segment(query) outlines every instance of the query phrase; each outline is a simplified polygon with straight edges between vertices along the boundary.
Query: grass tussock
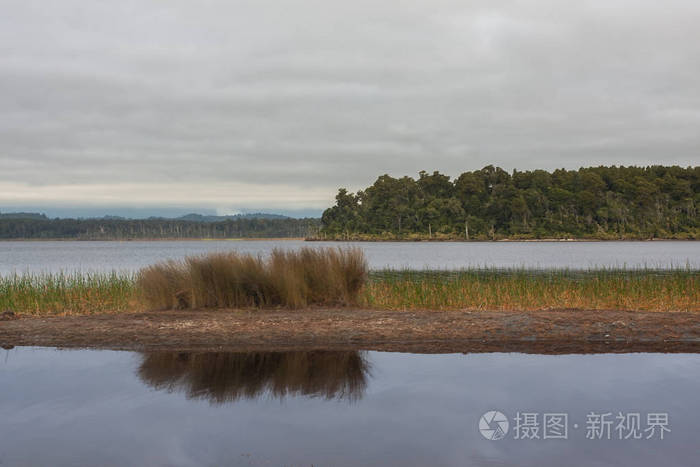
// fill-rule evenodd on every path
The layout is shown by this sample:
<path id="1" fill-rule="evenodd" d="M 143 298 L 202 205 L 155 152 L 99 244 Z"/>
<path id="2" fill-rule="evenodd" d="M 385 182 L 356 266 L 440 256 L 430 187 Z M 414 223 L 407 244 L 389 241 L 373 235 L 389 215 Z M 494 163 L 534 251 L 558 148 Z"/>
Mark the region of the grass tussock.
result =
<path id="1" fill-rule="evenodd" d="M 401 271 L 389 270 L 373 272 L 362 294 L 362 301 L 367 307 L 393 309 L 423 309 L 520 310 L 575 309 L 600 310 L 677 311 L 700 311 L 700 271 L 687 269 L 665 270 L 627 270 L 605 269 L 585 271 L 569 270 L 548 270 L 543 271 L 517 270 L 476 269 L 459 271 Z"/>
<path id="2" fill-rule="evenodd" d="M 273 250 L 269 257 L 256 256 L 234 252 L 210 254 L 203 256 L 189 257 L 182 261 L 168 261 L 150 266 L 140 271 L 137 278 L 137 285 L 148 308 L 153 309 L 228 308 L 275 306 L 299 308 L 311 305 L 346 305 L 357 304 L 360 292 L 366 280 L 368 269 L 362 250 L 331 248 L 319 249 L 306 247 L 295 251 Z"/>

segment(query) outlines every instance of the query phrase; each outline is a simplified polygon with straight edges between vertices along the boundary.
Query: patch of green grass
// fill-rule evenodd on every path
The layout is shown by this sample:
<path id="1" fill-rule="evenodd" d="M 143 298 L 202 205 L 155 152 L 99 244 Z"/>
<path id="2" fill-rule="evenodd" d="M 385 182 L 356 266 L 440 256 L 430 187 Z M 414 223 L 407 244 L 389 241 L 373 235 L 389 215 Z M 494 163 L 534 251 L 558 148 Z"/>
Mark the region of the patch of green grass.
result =
<path id="1" fill-rule="evenodd" d="M 121 312 L 135 310 L 142 308 L 137 298 L 135 278 L 133 274 L 113 273 L 95 273 L 75 272 L 70 273 L 13 274 L 8 276 L 0 276 L 0 311 L 11 310 L 18 313 L 31 314 L 79 314 L 109 311 Z"/>
<path id="2" fill-rule="evenodd" d="M 700 271 L 688 269 L 658 270 L 647 269 L 635 270 L 616 269 L 576 270 L 477 269 L 454 271 L 435 271 L 393 270 L 373 271 L 363 293 L 364 302 L 368 307 L 395 309 L 464 309 L 487 310 L 538 310 L 567 308 L 601 310 L 606 309 L 660 311 L 700 311 Z"/>

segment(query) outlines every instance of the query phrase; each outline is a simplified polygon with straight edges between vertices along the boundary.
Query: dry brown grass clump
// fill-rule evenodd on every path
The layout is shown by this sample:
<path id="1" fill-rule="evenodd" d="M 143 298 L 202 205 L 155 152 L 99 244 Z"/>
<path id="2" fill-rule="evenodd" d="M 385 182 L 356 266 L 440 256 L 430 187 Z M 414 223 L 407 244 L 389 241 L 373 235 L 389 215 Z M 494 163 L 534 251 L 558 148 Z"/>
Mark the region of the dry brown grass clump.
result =
<path id="1" fill-rule="evenodd" d="M 268 258 L 233 252 L 212 254 L 187 258 L 183 261 L 168 261 L 143 268 L 138 275 L 138 287 L 147 305 L 153 309 L 211 308 L 281 306 L 299 308 L 314 304 L 337 305 L 357 304 L 360 291 L 367 278 L 368 266 L 361 249 L 324 248 L 320 249 L 305 247 L 295 251 L 273 250 Z"/>

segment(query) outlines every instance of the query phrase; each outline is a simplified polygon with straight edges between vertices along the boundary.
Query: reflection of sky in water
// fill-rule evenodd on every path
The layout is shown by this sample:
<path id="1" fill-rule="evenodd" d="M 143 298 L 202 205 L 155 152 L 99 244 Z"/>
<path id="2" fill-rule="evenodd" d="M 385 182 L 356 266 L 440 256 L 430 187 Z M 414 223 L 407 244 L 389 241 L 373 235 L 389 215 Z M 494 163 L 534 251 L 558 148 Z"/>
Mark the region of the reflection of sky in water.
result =
<path id="1" fill-rule="evenodd" d="M 370 267 L 374 269 L 387 267 L 436 268 L 453 269 L 471 267 L 581 268 L 600 267 L 687 267 L 700 268 L 700 242 L 683 241 L 657 242 L 477 242 L 470 243 L 452 242 L 435 243 L 423 242 L 394 243 L 390 242 L 368 242 L 352 243 L 365 251 Z M 344 246 L 344 242 L 262 241 L 174 241 L 88 242 L 72 241 L 50 242 L 0 242 L 0 275 L 16 271 L 103 270 L 132 270 L 169 258 L 178 259 L 185 256 L 233 249 L 254 254 L 266 254 L 273 248 L 298 248 L 302 246 Z"/>
<path id="2" fill-rule="evenodd" d="M 214 405 L 207 399 L 191 399 L 182 390 L 157 389 L 143 382 L 138 371 L 144 360 L 142 354 L 102 351 L 61 351 L 33 348 L 20 348 L 0 352 L 0 465 L 311 465 L 581 465 L 694 465 L 699 434 L 700 355 L 626 354 L 544 356 L 519 354 L 421 355 L 370 352 L 366 355 L 372 370 L 361 396 L 353 401 L 287 394 L 283 399 L 267 395 Z M 570 424 L 579 423 L 579 430 L 570 427 L 569 440 L 516 441 L 510 435 L 502 441 L 486 441 L 476 429 L 480 414 L 496 408 L 512 418 L 516 412 L 569 412 Z M 665 440 L 585 440 L 585 416 L 589 412 L 669 412 L 671 432 Z M 263 371 L 265 376 L 282 368 L 277 363 Z"/>

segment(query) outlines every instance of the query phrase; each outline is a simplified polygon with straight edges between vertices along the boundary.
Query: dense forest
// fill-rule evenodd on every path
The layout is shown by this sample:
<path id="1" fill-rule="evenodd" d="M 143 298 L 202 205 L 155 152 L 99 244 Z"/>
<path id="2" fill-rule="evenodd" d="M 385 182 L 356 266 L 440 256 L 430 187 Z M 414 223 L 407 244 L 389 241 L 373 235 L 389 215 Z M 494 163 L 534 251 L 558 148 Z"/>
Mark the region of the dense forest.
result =
<path id="1" fill-rule="evenodd" d="M 700 204 L 700 167 L 596 167 L 548 172 L 544 170 L 506 172 L 500 168 L 488 166 L 480 170 L 463 173 L 454 180 L 438 172 L 420 172 L 417 180 L 411 177 L 394 178 L 383 174 L 367 189 L 353 193 L 340 188 L 334 206 L 323 212 L 321 238 L 386 239 L 460 239 L 482 240 L 513 238 L 596 238 L 601 239 L 700 238 L 698 211 Z"/>
<path id="2" fill-rule="evenodd" d="M 209 222 L 198 220 L 189 220 L 154 218 L 140 220 L 111 218 L 93 219 L 58 219 L 17 217 L 0 217 L 0 239 L 66 239 L 99 240 L 160 239 L 199 238 L 248 238 L 305 237 L 316 234 L 320 226 L 319 219 L 304 219 L 263 217 L 259 218 L 242 217 L 223 221 Z"/>

